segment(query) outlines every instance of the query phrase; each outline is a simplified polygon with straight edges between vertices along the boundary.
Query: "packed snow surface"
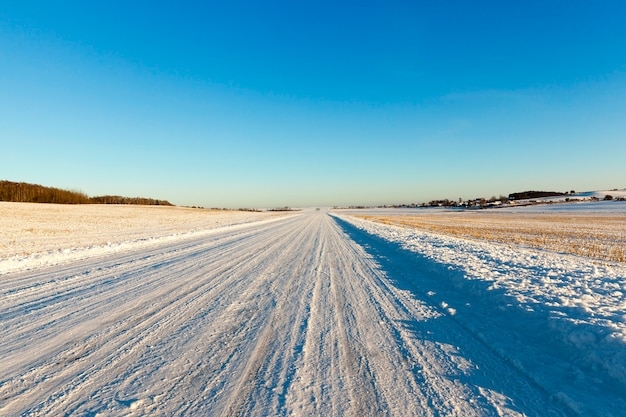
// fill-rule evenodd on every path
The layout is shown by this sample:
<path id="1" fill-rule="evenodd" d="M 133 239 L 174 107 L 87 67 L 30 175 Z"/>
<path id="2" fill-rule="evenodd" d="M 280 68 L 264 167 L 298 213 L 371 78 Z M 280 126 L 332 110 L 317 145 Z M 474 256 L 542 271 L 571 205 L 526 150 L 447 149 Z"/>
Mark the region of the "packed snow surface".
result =
<path id="1" fill-rule="evenodd" d="M 129 241 L 126 250 L 101 253 L 46 267 L 47 263 L 33 264 L 27 269 L 5 271 L 0 280 L 0 415 L 238 415 L 557 416 L 624 416 L 626 408 L 625 267 L 618 264 L 600 264 L 581 258 L 453 238 L 370 222 L 342 214 L 307 211 L 277 218 L 259 218 L 245 222 L 223 220 L 230 224 L 142 244 L 143 240 Z"/>

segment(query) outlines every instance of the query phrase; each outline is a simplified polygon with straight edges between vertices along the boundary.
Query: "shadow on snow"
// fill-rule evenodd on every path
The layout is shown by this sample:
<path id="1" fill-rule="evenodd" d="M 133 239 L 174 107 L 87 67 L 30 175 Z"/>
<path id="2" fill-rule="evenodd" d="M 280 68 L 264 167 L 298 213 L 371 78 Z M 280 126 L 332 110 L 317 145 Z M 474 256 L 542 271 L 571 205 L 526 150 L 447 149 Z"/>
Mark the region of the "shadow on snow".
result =
<path id="1" fill-rule="evenodd" d="M 458 354 L 484 370 L 491 362 L 484 358 L 491 357 L 504 364 L 521 381 L 499 380 L 488 381 L 478 375 L 457 378 L 469 385 L 479 385 L 509 397 L 525 415 L 532 415 L 533 411 L 523 409 L 527 400 L 524 386 L 531 386 L 544 394 L 548 404 L 574 415 L 626 415 L 626 385 L 623 379 L 612 375 L 604 355 L 612 355 L 616 366 L 624 367 L 626 348 L 623 342 L 611 341 L 608 352 L 594 351 L 591 347 L 597 335 L 610 334 L 609 329 L 587 323 L 580 325 L 562 318 L 581 316 L 577 307 L 539 305 L 522 305 L 513 297 L 506 294 L 505 290 L 491 287 L 491 282 L 466 278 L 463 271 L 449 265 L 438 263 L 418 253 L 404 249 L 401 245 L 368 233 L 333 215 L 334 220 L 346 234 L 366 251 L 385 273 L 391 284 L 399 289 L 407 291 L 415 298 L 433 307 L 452 321 L 456 334 L 443 331 L 451 327 L 442 326 L 435 320 L 416 320 L 399 323 L 416 338 L 457 347 Z M 453 308 L 455 313 L 451 314 L 449 308 Z M 547 410 L 541 415 L 550 415 Z M 479 346 L 480 353 L 473 346 Z"/>

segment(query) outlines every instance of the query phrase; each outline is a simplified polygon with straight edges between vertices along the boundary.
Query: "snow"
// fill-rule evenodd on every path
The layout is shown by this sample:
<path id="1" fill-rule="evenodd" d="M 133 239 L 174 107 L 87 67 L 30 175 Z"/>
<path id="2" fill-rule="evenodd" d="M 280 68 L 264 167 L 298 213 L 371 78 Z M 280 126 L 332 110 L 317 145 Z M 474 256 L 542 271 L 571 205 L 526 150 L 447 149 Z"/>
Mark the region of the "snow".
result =
<path id="1" fill-rule="evenodd" d="M 617 391 L 623 394 L 626 385 L 626 265 L 601 262 L 578 257 L 456 238 L 376 223 L 351 217 L 341 217 L 357 229 L 396 245 L 399 251 L 417 255 L 412 261 L 415 268 L 428 273 L 415 284 L 428 296 L 460 321 L 483 341 L 497 350 L 549 392 L 560 390 L 559 397 L 569 398 L 568 402 L 577 403 L 573 399 L 589 393 L 589 387 L 618 387 Z M 576 378 L 574 383 L 567 383 L 557 376 L 561 372 Z M 473 309 L 478 303 L 491 306 L 478 314 Z M 584 411 L 583 415 L 593 412 L 592 408 Z M 563 390 L 568 384 L 571 394 Z M 626 409 L 622 396 L 621 406 Z"/>
<path id="2" fill-rule="evenodd" d="M 549 212 L 569 212 L 592 213 L 602 213 L 606 214 L 615 213 L 626 213 L 626 201 L 610 200 L 612 201 L 592 201 L 570 202 L 554 204 L 545 204 L 522 206 L 512 206 L 499 209 L 505 211 L 534 213 Z"/>
<path id="3" fill-rule="evenodd" d="M 240 227 L 252 221 L 271 221 L 283 215 L 278 213 L 208 210 L 161 206 L 110 205 L 65 205 L 0 202 L 0 275 L 9 272 L 62 264 L 80 259 L 91 258 L 188 238 L 192 235 L 213 233 L 224 228 Z"/>
<path id="4" fill-rule="evenodd" d="M 591 191 L 579 193 L 574 194 L 574 197 L 582 197 L 587 198 L 594 197 L 599 199 L 603 199 L 606 195 L 610 195 L 616 198 L 620 197 L 622 198 L 626 198 L 626 189 L 612 189 L 614 190 L 595 191 Z"/>
<path id="5" fill-rule="evenodd" d="M 448 237 L 365 221 L 341 212 L 309 211 L 279 216 L 262 213 L 211 213 L 181 210 L 140 212 L 124 225 L 119 219 L 136 215 L 117 208 L 71 208 L 0 205 L 0 210 L 11 207 L 13 221 L 3 217 L 2 236 L 10 242 L 3 250 L 0 295 L 0 415 L 265 415 L 582 416 L 623 416 L 626 405 L 626 268 L 623 264 L 595 263 L 583 258 Z M 19 243 L 24 224 L 18 221 L 19 216 L 42 216 L 64 226 L 41 232 L 30 244 Z M 25 268 L 10 266 L 19 251 L 24 258 Z M 57 260 L 67 250 L 81 256 Z M 93 211 L 86 218 L 81 210 L 102 210 L 100 217 Z M 106 249 L 111 238 L 111 247 L 127 245 L 121 250 Z"/>
<path id="6" fill-rule="evenodd" d="M 585 201 L 591 201 L 592 199 L 603 200 L 608 195 L 612 196 L 614 199 L 621 198 L 626 198 L 626 189 L 615 189 L 611 190 L 604 190 L 580 192 L 578 193 L 555 196 L 543 197 L 528 199 L 517 200 L 516 203 L 525 203 L 533 201 L 547 203 L 554 202 L 558 202 L 560 203 L 572 200 Z"/>

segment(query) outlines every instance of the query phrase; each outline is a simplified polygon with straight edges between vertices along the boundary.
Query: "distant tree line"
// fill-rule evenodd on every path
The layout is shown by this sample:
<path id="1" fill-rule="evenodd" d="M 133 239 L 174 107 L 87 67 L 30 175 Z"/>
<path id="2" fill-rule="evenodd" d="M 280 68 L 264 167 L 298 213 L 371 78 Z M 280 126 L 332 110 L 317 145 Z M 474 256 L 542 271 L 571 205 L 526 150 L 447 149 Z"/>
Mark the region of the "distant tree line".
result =
<path id="1" fill-rule="evenodd" d="M 82 192 L 65 190 L 52 187 L 47 187 L 39 185 L 20 182 L 0 181 L 0 201 L 19 202 L 46 203 L 73 204 L 81 204 L 90 203 L 89 197 Z"/>
<path id="2" fill-rule="evenodd" d="M 514 200 L 533 199 L 545 197 L 549 197 L 558 196 L 568 195 L 568 193 L 564 193 L 552 191 L 525 191 L 523 192 L 513 193 L 508 196 L 509 200 Z M 573 190 L 571 194 L 574 194 Z"/>
<path id="3" fill-rule="evenodd" d="M 134 198 L 128 197 L 109 195 L 104 196 L 99 196 L 90 198 L 90 203 L 101 204 L 122 204 L 145 205 L 157 205 L 172 206 L 172 204 L 165 200 L 161 200 L 149 198 L 133 197 Z"/>
<path id="4" fill-rule="evenodd" d="M 106 196 L 88 197 L 86 194 L 79 191 L 72 191 L 21 182 L 20 183 L 2 180 L 0 180 L 0 201 L 13 202 L 45 203 L 68 204 L 125 204 L 148 205 L 161 205 L 172 206 L 172 204 L 165 200 L 159 200 L 148 198 L 142 198 L 138 197 L 132 198 L 117 196 Z"/>

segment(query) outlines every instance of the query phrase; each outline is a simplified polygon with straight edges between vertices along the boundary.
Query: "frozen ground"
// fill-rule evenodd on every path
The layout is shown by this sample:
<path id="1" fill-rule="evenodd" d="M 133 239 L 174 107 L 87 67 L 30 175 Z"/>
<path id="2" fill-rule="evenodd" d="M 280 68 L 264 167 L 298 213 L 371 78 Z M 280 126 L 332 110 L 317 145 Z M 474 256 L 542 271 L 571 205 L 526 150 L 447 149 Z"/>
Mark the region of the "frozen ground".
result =
<path id="1" fill-rule="evenodd" d="M 237 227 L 246 223 L 280 217 L 282 213 L 272 213 L 208 210 L 160 206 L 110 205 L 67 205 L 0 202 L 0 275 L 12 271 L 60 264 L 75 260 L 129 250 L 134 250 L 139 247 L 187 238 L 190 234 L 211 233 L 224 227 Z"/>
<path id="2" fill-rule="evenodd" d="M 358 217 L 386 224 L 412 228 L 444 235 L 484 241 L 492 243 L 496 242 L 582 256 L 612 262 L 626 262 L 626 211 L 592 210 L 592 203 L 578 205 L 566 204 L 563 210 L 551 210 L 546 207 L 542 210 L 500 209 L 468 210 L 415 210 L 411 213 L 403 212 L 396 214 L 391 209 L 384 213 L 365 215 L 360 213 Z M 620 206 L 626 209 L 626 202 L 595 202 L 593 206 L 616 208 Z"/>
<path id="3" fill-rule="evenodd" d="M 458 239 L 369 222 L 340 213 L 310 211 L 273 219 L 263 219 L 158 240 L 146 245 L 137 240 L 124 251 L 102 253 L 53 266 L 7 271 L 0 279 L 0 415 L 282 415 L 555 416 L 626 416 L 626 300 L 626 270 L 622 264 L 597 264 L 582 258 Z"/>
<path id="4" fill-rule="evenodd" d="M 571 212 L 603 214 L 619 212 L 617 213 L 626 213 L 626 201 L 621 201 L 614 200 L 610 201 L 603 201 L 593 202 L 585 201 L 570 203 L 566 203 L 543 205 L 536 205 L 516 207 L 507 207 L 500 209 L 503 211 L 524 212 L 531 213 L 554 212 Z"/>

